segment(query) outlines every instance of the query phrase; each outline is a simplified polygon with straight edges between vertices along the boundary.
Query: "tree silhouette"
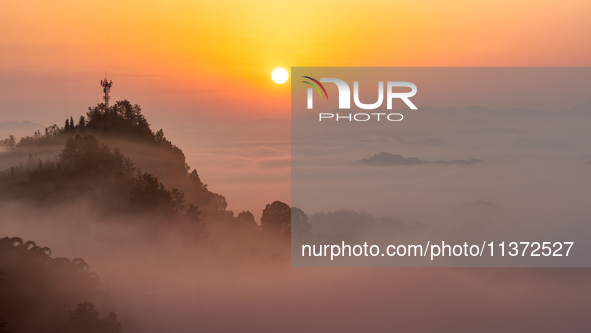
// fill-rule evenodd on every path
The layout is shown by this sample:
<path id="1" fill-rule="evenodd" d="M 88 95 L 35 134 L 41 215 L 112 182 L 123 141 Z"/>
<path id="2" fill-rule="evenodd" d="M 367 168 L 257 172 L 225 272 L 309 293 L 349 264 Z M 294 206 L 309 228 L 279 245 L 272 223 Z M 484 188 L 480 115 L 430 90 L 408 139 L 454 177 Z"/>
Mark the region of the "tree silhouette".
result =
<path id="1" fill-rule="evenodd" d="M 59 127 L 55 124 L 53 124 L 45 129 L 46 133 L 46 135 L 51 136 L 56 135 L 60 133 L 60 131 Z"/>
<path id="2" fill-rule="evenodd" d="M 292 206 L 291 211 L 291 225 L 290 223 L 291 230 L 291 234 L 298 237 L 305 236 L 312 236 L 312 231 L 311 233 L 312 225 L 308 221 L 308 216 L 300 209 Z"/>
<path id="3" fill-rule="evenodd" d="M 193 195 L 194 202 L 201 207 L 205 207 L 209 205 L 214 201 L 215 197 L 214 193 L 208 190 L 207 185 L 202 182 L 195 168 L 187 177 L 187 184 L 190 188 Z"/>
<path id="4" fill-rule="evenodd" d="M 190 204 L 184 215 L 184 217 L 194 222 L 198 222 L 202 221 L 202 220 L 201 216 L 202 212 L 198 207 L 192 204 Z"/>
<path id="5" fill-rule="evenodd" d="M 1 145 L 4 146 L 9 149 L 15 149 L 17 144 L 16 139 L 14 135 L 10 135 L 8 138 L 4 139 L 1 141 L 0 142 Z"/>
<path id="6" fill-rule="evenodd" d="M 96 310 L 94 304 L 90 302 L 84 302 L 77 305 L 77 306 L 74 310 L 69 312 L 69 319 L 64 325 L 63 329 L 58 332 L 63 333 L 121 333 L 121 324 L 118 322 L 117 317 L 114 312 L 110 312 L 105 318 L 99 319 L 99 314 Z"/>
<path id="7" fill-rule="evenodd" d="M 258 226 L 256 222 L 253 214 L 249 211 L 243 211 L 238 214 L 236 219 L 239 225 L 249 228 L 258 228 Z"/>
<path id="8" fill-rule="evenodd" d="M 181 211 L 184 204 L 184 196 L 178 190 L 174 189 L 171 191 L 166 190 L 163 184 L 158 181 L 158 178 L 148 173 L 138 173 L 138 175 L 130 180 L 130 202 L 133 209 L 142 211 L 145 210 L 159 210 L 165 213 L 169 213 L 173 211 Z"/>
<path id="9" fill-rule="evenodd" d="M 80 131 L 83 131 L 85 129 L 86 125 L 86 120 L 84 116 L 80 116 L 79 121 L 77 126 Z"/>
<path id="10" fill-rule="evenodd" d="M 67 309 L 86 299 L 92 299 L 98 295 L 99 279 L 95 273 L 90 272 L 88 264 L 81 258 L 70 260 L 66 258 L 52 258 L 50 248 L 38 246 L 34 241 L 24 242 L 20 237 L 5 237 L 0 240 L 0 312 L 4 320 L 10 322 L 10 327 L 16 332 L 49 332 L 60 325 L 63 317 L 50 315 L 60 308 Z M 6 330 L 6 324 L 0 329 Z M 33 322 L 30 318 L 37 318 Z"/>
<path id="11" fill-rule="evenodd" d="M 124 164 L 123 157 L 117 152 L 112 154 L 109 147 L 105 144 L 100 144 L 98 140 L 94 137 L 89 135 L 85 136 L 76 135 L 75 137 L 71 137 L 66 141 L 66 145 L 59 156 L 60 162 L 64 167 L 68 167 L 78 173 L 82 173 L 95 170 L 99 170 L 104 171 L 112 169 L 118 164 Z"/>
<path id="12" fill-rule="evenodd" d="M 280 201 L 276 201 L 271 204 L 267 204 L 264 210 L 261 218 L 261 222 L 262 230 L 266 232 L 277 233 L 282 233 L 289 234 L 291 227 L 291 208 L 286 204 Z"/>
<path id="13" fill-rule="evenodd" d="M 135 138 L 139 140 L 145 140 L 154 142 L 154 136 L 144 115 L 142 114 L 140 105 L 132 104 L 126 100 L 118 101 L 111 107 L 105 109 L 104 104 L 100 104 L 93 108 L 88 108 L 87 117 L 86 129 L 90 130 L 96 133 L 109 133 L 115 135 Z"/>

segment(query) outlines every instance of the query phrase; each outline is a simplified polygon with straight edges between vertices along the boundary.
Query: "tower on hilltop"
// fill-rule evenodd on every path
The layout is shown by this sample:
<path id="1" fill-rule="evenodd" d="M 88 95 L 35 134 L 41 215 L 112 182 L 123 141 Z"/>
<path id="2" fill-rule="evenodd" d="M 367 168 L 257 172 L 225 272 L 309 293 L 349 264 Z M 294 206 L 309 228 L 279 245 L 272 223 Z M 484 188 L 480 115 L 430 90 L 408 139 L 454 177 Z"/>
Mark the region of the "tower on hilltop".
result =
<path id="1" fill-rule="evenodd" d="M 106 108 L 110 107 L 109 106 L 109 102 L 110 96 L 109 97 L 110 89 L 113 84 L 112 80 L 110 81 L 107 80 L 107 75 L 105 72 L 105 79 L 101 80 L 101 85 L 103 88 L 104 95 L 103 100 L 104 98 Z"/>

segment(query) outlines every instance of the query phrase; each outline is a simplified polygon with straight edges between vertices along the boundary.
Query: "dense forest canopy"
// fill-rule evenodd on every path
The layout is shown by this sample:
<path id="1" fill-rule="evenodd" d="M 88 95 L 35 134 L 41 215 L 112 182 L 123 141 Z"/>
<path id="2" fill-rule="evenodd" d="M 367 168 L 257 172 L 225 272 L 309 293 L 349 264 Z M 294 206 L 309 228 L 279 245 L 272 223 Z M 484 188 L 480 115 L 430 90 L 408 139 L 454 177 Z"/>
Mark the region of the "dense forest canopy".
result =
<path id="1" fill-rule="evenodd" d="M 197 206 L 212 216 L 224 215 L 227 204 L 222 196 L 211 192 L 201 181 L 195 169 L 190 173 L 182 150 L 166 139 L 162 130 L 153 133 L 139 106 L 123 100 L 108 108 L 101 104 L 89 109 L 86 116 L 81 116 L 76 123 L 73 118 L 66 119 L 64 127 L 49 126 L 42 135 L 39 131 L 32 136 L 22 138 L 17 144 L 15 138 L 11 137 L 2 141 L 7 150 L 2 155 L 11 155 L 26 154 L 28 148 L 52 144 L 64 144 L 57 161 L 44 161 L 29 152 L 29 161 L 25 164 L 13 166 L 2 173 L 2 184 L 6 187 L 3 195 L 40 201 L 49 200 L 54 203 L 67 197 L 103 193 L 104 198 L 117 198 L 118 207 L 114 207 L 112 202 L 105 208 L 123 211 L 163 210 L 168 213 L 183 210 L 186 192 L 193 201 L 186 206 L 192 208 L 193 216 Z M 163 151 L 167 153 L 166 158 L 156 162 L 162 165 L 162 172 L 167 177 L 183 178 L 183 189 L 166 188 L 156 175 L 141 171 L 129 157 L 123 155 L 118 147 L 111 149 L 105 141 L 114 139 L 141 143 L 156 155 Z"/>
<path id="2" fill-rule="evenodd" d="M 12 135 L 0 142 L 4 149 L 0 157 L 4 169 L 0 169 L 0 204 L 20 203 L 51 216 L 56 208 L 67 210 L 84 208 L 80 213 L 89 218 L 106 224 L 129 225 L 139 234 L 148 233 L 151 242 L 163 241 L 171 233 L 193 246 L 197 246 L 219 253 L 224 245 L 233 251 L 238 247 L 259 253 L 261 257 L 276 258 L 275 251 L 265 247 L 271 239 L 288 245 L 291 232 L 310 237 L 311 226 L 305 213 L 294 207 L 293 211 L 287 204 L 277 201 L 265 206 L 259 225 L 250 211 L 235 213 L 227 209 L 228 204 L 222 195 L 210 191 L 195 169 L 191 170 L 186 163 L 184 153 L 167 139 L 162 130 L 153 132 L 139 105 L 123 100 L 108 108 L 101 104 L 89 109 L 85 116 L 67 118 L 62 127 L 54 125 L 19 140 Z M 34 242 L 11 236 L 0 239 L 0 332 L 112 333 L 136 331 L 122 325 L 113 311 L 102 318 L 93 303 L 103 293 L 98 275 L 90 271 L 89 266 L 83 259 L 53 258 L 50 248 L 37 246 Z"/>
<path id="3" fill-rule="evenodd" d="M 94 299 L 101 293 L 98 275 L 90 271 L 89 265 L 82 259 L 53 258 L 51 250 L 47 247 L 41 247 L 32 241 L 24 241 L 17 237 L 5 237 L 0 240 L 0 312 L 3 324 L 0 328 L 10 332 L 39 332 L 74 333 L 81 332 L 114 333 L 119 332 L 119 325 L 116 314 L 112 312 L 105 318 L 95 322 L 85 314 L 89 308 L 94 309 L 94 305 L 88 301 Z"/>
<path id="4" fill-rule="evenodd" d="M 54 204 L 74 198 L 89 197 L 100 208 L 111 213 L 155 213 L 169 216 L 171 220 L 189 219 L 194 221 L 215 220 L 248 228 L 272 230 L 277 233 L 290 233 L 291 215 L 290 207 L 278 201 L 265 207 L 260 227 L 254 220 L 254 216 L 248 211 L 234 216 L 233 211 L 228 211 L 226 199 L 221 195 L 210 191 L 200 178 L 196 169 L 190 170 L 182 150 L 166 139 L 162 130 L 153 132 L 139 105 L 122 100 L 107 108 L 103 103 L 88 109 L 87 113 L 74 122 L 74 117 L 66 119 L 63 128 L 56 125 L 49 126 L 43 134 L 38 131 L 32 136 L 22 138 L 17 142 L 16 138 L 10 136 L 2 142 L 6 149 L 0 156 L 4 157 L 28 155 L 25 162 L 1 171 L 0 182 L 3 191 L 0 198 L 28 200 L 38 204 Z M 141 143 L 142 154 L 136 154 L 135 159 L 141 159 L 146 152 L 157 157 L 143 164 L 156 172 L 147 172 L 138 167 L 132 158 L 123 153 L 120 147 L 111 148 L 108 141 L 127 148 L 130 142 Z M 50 144 L 58 144 L 63 146 L 54 160 L 44 160 L 31 152 L 30 147 L 42 147 Z M 304 226 L 301 233 L 309 231 L 305 219 L 298 219 Z M 134 154 L 134 149 L 127 149 L 129 154 Z"/>

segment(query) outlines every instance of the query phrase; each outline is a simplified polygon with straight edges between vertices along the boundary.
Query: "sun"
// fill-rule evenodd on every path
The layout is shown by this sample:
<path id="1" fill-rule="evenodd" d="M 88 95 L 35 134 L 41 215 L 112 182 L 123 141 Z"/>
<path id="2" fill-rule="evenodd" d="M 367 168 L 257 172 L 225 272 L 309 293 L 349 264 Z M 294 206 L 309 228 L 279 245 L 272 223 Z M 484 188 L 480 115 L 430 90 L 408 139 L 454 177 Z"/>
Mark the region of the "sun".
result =
<path id="1" fill-rule="evenodd" d="M 281 68 L 276 68 L 272 73 L 272 78 L 274 82 L 278 84 L 282 84 L 286 82 L 289 76 L 287 71 L 285 69 Z"/>

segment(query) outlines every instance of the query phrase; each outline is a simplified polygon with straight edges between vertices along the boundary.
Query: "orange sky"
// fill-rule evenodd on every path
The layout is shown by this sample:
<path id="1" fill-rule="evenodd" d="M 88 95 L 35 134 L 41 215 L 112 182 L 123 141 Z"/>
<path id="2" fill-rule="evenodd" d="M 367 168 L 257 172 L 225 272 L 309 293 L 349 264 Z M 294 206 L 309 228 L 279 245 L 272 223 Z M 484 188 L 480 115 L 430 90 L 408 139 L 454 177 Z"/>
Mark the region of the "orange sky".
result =
<path id="1" fill-rule="evenodd" d="M 290 119 L 290 84 L 276 85 L 271 80 L 271 72 L 275 67 L 318 66 L 591 66 L 591 2 L 587 0 L 494 0 L 404 1 L 284 0 L 280 1 L 116 0 L 91 1 L 71 0 L 1 0 L 0 5 L 0 122 L 29 120 L 47 126 L 71 117 L 78 118 L 88 107 L 101 102 L 102 92 L 99 83 L 107 70 L 114 83 L 111 100 L 127 99 L 141 105 L 154 130 L 165 127 L 167 136 L 184 149 L 190 165 L 197 168 L 213 190 L 226 195 L 231 209 L 260 211 L 265 204 L 277 199 L 290 203 L 289 168 L 283 164 L 271 170 L 268 163 L 289 160 L 289 146 L 255 147 L 250 152 L 234 144 L 248 141 L 289 142 L 289 122 L 266 124 L 272 131 L 260 124 L 216 121 L 231 118 L 256 120 L 262 118 Z M 260 156 L 260 149 L 273 150 L 273 157 Z M 185 130 L 173 130 L 179 126 L 190 126 Z M 244 180 L 254 183 L 245 186 Z"/>
<path id="2" fill-rule="evenodd" d="M 0 13 L 0 72 L 4 103 L 0 103 L 0 114 L 9 120 L 24 120 L 7 115 L 8 109 L 15 108 L 22 115 L 35 121 L 34 102 L 16 107 L 9 99 L 34 94 L 61 115 L 67 116 L 82 105 L 88 106 L 100 100 L 100 88 L 95 87 L 107 69 L 115 82 L 113 98 L 125 98 L 160 110 L 169 104 L 172 113 L 181 118 L 194 115 L 222 117 L 241 117 L 245 115 L 258 117 L 287 118 L 289 114 L 289 83 L 277 86 L 269 78 L 274 67 L 310 66 L 591 66 L 591 21 L 587 18 L 591 10 L 591 2 L 586 0 L 564 1 L 462 1 L 281 1 L 261 1 L 113 0 L 99 1 L 59 0 L 2 0 Z M 59 92 L 48 89 L 46 85 L 60 86 Z"/>

